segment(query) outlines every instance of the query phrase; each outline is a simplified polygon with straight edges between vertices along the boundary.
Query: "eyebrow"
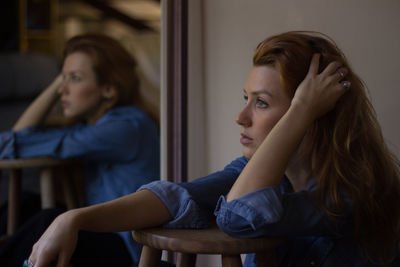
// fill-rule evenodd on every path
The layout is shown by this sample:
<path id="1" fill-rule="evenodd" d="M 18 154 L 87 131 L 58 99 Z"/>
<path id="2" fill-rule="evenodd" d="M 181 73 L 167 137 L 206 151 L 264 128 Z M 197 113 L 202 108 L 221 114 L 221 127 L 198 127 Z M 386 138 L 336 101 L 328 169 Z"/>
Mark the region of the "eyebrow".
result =
<path id="1" fill-rule="evenodd" d="M 74 75 L 78 74 L 83 75 L 84 73 L 84 71 L 78 70 L 72 70 L 67 72 L 66 71 L 65 75 L 69 75 L 74 74 Z"/>
<path id="2" fill-rule="evenodd" d="M 273 94 L 269 91 L 271 90 L 266 89 L 262 89 L 260 90 L 252 91 L 251 94 L 254 95 L 265 94 L 271 97 L 273 97 Z M 246 93 L 247 94 L 245 87 L 243 90 L 245 94 Z"/>

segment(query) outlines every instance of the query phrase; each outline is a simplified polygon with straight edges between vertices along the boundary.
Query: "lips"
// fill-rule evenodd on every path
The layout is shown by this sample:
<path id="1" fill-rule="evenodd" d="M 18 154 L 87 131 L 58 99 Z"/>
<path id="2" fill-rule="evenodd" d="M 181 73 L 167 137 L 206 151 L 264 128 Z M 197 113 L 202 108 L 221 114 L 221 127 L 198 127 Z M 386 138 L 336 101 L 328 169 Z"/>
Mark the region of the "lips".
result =
<path id="1" fill-rule="evenodd" d="M 253 140 L 253 139 L 244 134 L 241 134 L 240 142 L 243 146 L 244 145 L 251 143 Z"/>
<path id="2" fill-rule="evenodd" d="M 69 105 L 68 101 L 62 100 L 61 101 L 61 106 L 64 108 L 68 106 Z"/>

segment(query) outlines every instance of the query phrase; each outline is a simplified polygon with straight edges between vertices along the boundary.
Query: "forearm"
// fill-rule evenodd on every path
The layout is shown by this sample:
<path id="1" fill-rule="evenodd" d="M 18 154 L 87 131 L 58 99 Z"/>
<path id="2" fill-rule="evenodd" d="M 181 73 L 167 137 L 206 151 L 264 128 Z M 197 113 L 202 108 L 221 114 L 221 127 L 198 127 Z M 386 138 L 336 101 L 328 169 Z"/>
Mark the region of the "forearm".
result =
<path id="1" fill-rule="evenodd" d="M 57 89 L 61 85 L 62 81 L 62 77 L 60 74 L 29 106 L 20 117 L 13 127 L 14 132 L 30 126 L 35 126 L 41 123 L 55 102 L 58 98 Z"/>
<path id="2" fill-rule="evenodd" d="M 56 266 L 67 266 L 70 259 L 76 247 L 78 240 L 78 231 L 83 230 L 97 232 L 111 232 L 126 231 L 159 225 L 171 219 L 168 211 L 161 200 L 151 192 L 146 189 L 106 203 L 69 211 L 57 217 L 33 247 L 32 252 L 29 258 L 39 267 L 47 266 L 54 261 L 58 262 Z"/>
<path id="3" fill-rule="evenodd" d="M 70 211 L 65 214 L 65 216 L 73 217 L 77 229 L 98 232 L 111 232 L 126 231 L 160 225 L 172 219 L 172 218 L 167 208 L 161 200 L 154 194 L 151 191 L 143 190 L 138 192 L 122 197 L 112 201 L 101 204 Z"/>
<path id="4" fill-rule="evenodd" d="M 251 159 L 242 172 L 229 193 L 227 199 L 229 201 L 237 198 L 245 194 L 267 186 L 274 186 L 279 185 L 281 181 L 291 156 L 295 151 L 313 120 L 304 108 L 293 104 L 286 113 L 274 127 L 254 154 Z"/>

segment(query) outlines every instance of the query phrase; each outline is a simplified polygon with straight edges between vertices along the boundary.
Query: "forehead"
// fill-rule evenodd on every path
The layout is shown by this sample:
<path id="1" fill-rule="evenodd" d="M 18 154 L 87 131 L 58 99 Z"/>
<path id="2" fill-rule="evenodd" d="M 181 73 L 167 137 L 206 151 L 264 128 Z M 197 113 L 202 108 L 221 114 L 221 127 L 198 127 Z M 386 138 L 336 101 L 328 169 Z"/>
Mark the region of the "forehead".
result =
<path id="1" fill-rule="evenodd" d="M 275 95 L 279 95 L 283 93 L 283 89 L 280 78 L 280 74 L 277 70 L 272 67 L 268 66 L 253 66 L 250 71 L 248 77 L 245 88 L 245 90 L 248 94 L 255 93 L 264 93 L 269 94 L 273 96 Z"/>
<path id="2" fill-rule="evenodd" d="M 91 71 L 92 69 L 92 61 L 90 57 L 86 54 L 82 52 L 75 52 L 70 54 L 65 58 L 63 66 L 63 72 L 82 71 Z"/>

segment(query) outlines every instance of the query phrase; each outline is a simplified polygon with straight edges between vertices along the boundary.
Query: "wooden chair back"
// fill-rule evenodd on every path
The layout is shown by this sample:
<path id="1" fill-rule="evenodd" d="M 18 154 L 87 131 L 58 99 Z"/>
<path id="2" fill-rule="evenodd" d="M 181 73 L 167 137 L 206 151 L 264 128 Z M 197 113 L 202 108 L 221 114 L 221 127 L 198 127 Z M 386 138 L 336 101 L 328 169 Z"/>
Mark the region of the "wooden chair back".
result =
<path id="1" fill-rule="evenodd" d="M 42 208 L 51 208 L 56 206 L 55 176 L 54 169 L 61 167 L 70 167 L 79 163 L 75 160 L 64 160 L 53 158 L 37 158 L 5 159 L 0 160 L 0 170 L 9 170 L 8 208 L 7 229 L 7 236 L 12 235 L 16 230 L 20 222 L 19 221 L 21 190 L 21 178 L 22 170 L 26 168 L 40 168 L 40 181 L 41 203 Z M 70 177 L 62 177 L 61 181 L 66 205 L 68 209 L 79 207 L 79 201 L 76 197 L 75 190 L 71 183 Z"/>

